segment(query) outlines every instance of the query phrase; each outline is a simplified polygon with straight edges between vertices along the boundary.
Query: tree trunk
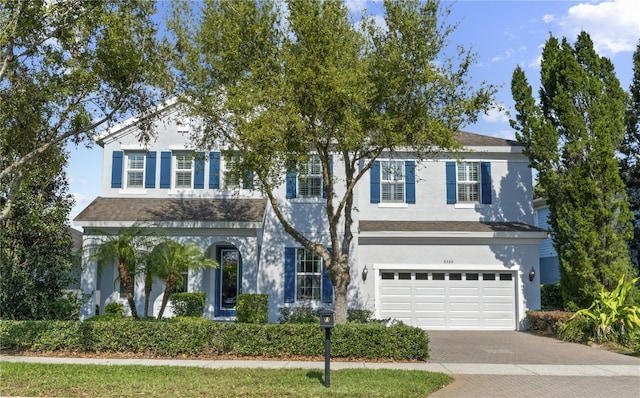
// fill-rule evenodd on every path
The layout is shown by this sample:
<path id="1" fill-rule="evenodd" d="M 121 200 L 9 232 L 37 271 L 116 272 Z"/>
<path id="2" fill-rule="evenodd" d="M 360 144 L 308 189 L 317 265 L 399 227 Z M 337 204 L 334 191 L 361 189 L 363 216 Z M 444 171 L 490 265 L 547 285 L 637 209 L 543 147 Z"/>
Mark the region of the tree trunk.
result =
<path id="1" fill-rule="evenodd" d="M 165 285 L 165 289 L 163 295 L 162 303 L 157 318 L 157 320 L 161 320 L 165 309 L 171 294 L 171 290 L 172 290 L 175 283 L 176 278 L 174 274 L 170 274 L 167 278 Z"/>
<path id="2" fill-rule="evenodd" d="M 127 293 L 127 300 L 130 308 L 131 314 L 134 319 L 137 319 L 138 317 L 137 311 L 134 298 L 134 291 L 133 284 L 129 277 L 127 270 L 126 264 L 123 262 L 119 262 L 118 268 L 119 272 L 120 281 L 124 286 Z"/>
<path id="3" fill-rule="evenodd" d="M 149 305 L 150 295 L 152 288 L 152 282 L 148 281 L 145 281 L 145 293 L 144 314 L 144 318 L 147 318 L 148 316 Z"/>
<path id="4" fill-rule="evenodd" d="M 347 289 L 350 282 L 350 277 L 348 265 L 348 257 L 344 257 L 341 261 L 339 261 L 336 267 L 330 267 L 333 268 L 338 268 L 335 273 L 338 277 L 337 278 L 331 277 L 334 288 L 335 301 L 334 306 L 334 319 L 336 323 L 347 323 L 348 312 Z M 332 271 L 330 274 L 334 274 Z"/>

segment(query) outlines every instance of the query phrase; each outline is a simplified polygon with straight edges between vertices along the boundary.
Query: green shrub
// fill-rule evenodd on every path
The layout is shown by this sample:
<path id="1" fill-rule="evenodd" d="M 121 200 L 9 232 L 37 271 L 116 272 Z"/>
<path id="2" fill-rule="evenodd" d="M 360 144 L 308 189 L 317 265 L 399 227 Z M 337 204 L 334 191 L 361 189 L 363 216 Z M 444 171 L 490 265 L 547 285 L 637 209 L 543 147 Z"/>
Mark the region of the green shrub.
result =
<path id="1" fill-rule="evenodd" d="M 581 315 L 573 315 L 571 322 L 565 322 L 558 331 L 558 337 L 564 341 L 587 344 L 591 339 L 592 334 L 591 329 L 592 329 L 591 322 L 585 317 Z"/>
<path id="2" fill-rule="evenodd" d="M 237 322 L 244 323 L 263 324 L 268 322 L 268 294 L 240 294 L 237 299 L 236 314 L 236 318 Z"/>
<path id="3" fill-rule="evenodd" d="M 124 316 L 124 305 L 116 301 L 106 304 L 104 310 L 105 314 L 121 316 Z"/>
<path id="4" fill-rule="evenodd" d="M 3 349 L 13 349 L 31 351 L 58 351 L 142 354 L 153 357 L 193 357 L 238 356 L 284 358 L 322 357 L 324 352 L 324 331 L 316 324 L 269 324 L 223 323 L 201 318 L 176 318 L 160 321 L 134 320 L 130 318 L 107 319 L 100 321 L 89 322 L 71 321 L 0 321 L 0 339 Z M 428 356 L 428 337 L 425 331 L 399 323 L 388 327 L 379 323 L 352 323 L 338 324 L 332 331 L 332 358 L 384 360 L 426 360 Z"/>
<path id="5" fill-rule="evenodd" d="M 373 321 L 373 313 L 371 310 L 361 309 L 348 309 L 347 314 L 347 318 L 348 322 L 352 322 L 367 323 Z"/>
<path id="6" fill-rule="evenodd" d="M 541 308 L 544 310 L 563 310 L 563 304 L 562 293 L 561 288 L 559 282 L 554 284 L 546 284 L 540 286 L 541 302 Z"/>
<path id="7" fill-rule="evenodd" d="M 575 314 L 571 312 L 557 311 L 526 311 L 526 321 L 528 329 L 538 334 L 549 336 L 558 337 L 563 324 Z"/>
<path id="8" fill-rule="evenodd" d="M 623 276 L 619 280 L 615 289 L 611 292 L 607 291 L 603 287 L 599 293 L 598 298 L 594 300 L 589 308 L 577 311 L 576 314 L 565 323 L 565 328 L 575 329 L 579 327 L 586 327 L 584 333 L 588 338 L 599 342 L 606 341 L 612 341 L 619 342 L 625 339 L 627 334 L 634 334 L 640 330 L 640 307 L 629 303 L 627 300 L 628 293 L 633 289 L 640 278 L 624 281 L 625 277 Z M 578 326 L 571 325 L 578 322 Z"/>
<path id="9" fill-rule="evenodd" d="M 319 318 L 318 314 L 316 310 L 312 308 L 310 303 L 304 303 L 300 305 L 295 307 L 281 307 L 279 310 L 280 316 L 279 321 L 281 324 L 294 323 L 319 324 Z"/>
<path id="10" fill-rule="evenodd" d="M 202 317 L 206 300 L 206 295 L 202 292 L 183 292 L 171 294 L 170 301 L 173 307 L 174 316 L 179 317 Z"/>

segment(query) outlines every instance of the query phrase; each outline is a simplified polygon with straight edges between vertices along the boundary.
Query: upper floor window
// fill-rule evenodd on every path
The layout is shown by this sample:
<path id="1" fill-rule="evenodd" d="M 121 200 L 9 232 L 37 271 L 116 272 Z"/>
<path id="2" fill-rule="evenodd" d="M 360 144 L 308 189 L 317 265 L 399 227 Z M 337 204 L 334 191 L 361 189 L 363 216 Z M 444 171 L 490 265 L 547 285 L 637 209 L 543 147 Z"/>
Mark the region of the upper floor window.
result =
<path id="1" fill-rule="evenodd" d="M 404 170 L 405 166 L 403 161 L 393 161 L 390 160 L 386 161 L 380 161 L 381 175 L 381 202 L 394 203 L 403 203 L 405 198 L 405 175 Z"/>
<path id="2" fill-rule="evenodd" d="M 319 155 L 310 155 L 307 161 L 298 165 L 297 169 L 289 170 L 286 177 L 286 198 L 290 199 L 295 198 L 312 198 L 327 197 L 324 188 L 322 163 Z M 329 159 L 329 174 L 332 175 L 332 156 Z"/>
<path id="3" fill-rule="evenodd" d="M 318 197 L 322 196 L 322 167 L 320 159 L 317 155 L 312 155 L 307 162 L 303 163 L 300 168 L 300 172 L 298 175 L 298 197 Z"/>
<path id="4" fill-rule="evenodd" d="M 175 188 L 193 188 L 192 180 L 193 174 L 193 154 L 186 152 L 179 152 L 175 154 Z"/>
<path id="5" fill-rule="evenodd" d="M 457 192 L 458 190 L 457 198 L 459 203 L 479 203 L 480 199 L 479 197 L 480 193 L 480 171 L 479 173 L 480 166 L 479 162 L 462 162 L 458 164 L 457 175 Z"/>
<path id="6" fill-rule="evenodd" d="M 398 204 L 416 204 L 416 180 L 415 173 L 416 165 L 415 161 L 409 160 L 404 161 L 400 160 L 377 160 L 372 163 L 370 173 L 370 203 L 387 204 L 394 207 Z"/>
<path id="7" fill-rule="evenodd" d="M 224 189 L 230 190 L 237 189 L 253 189 L 253 173 L 250 171 L 242 171 L 238 166 L 241 160 L 241 156 L 239 152 L 226 152 L 223 156 L 224 162 L 223 185 Z"/>
<path id="8" fill-rule="evenodd" d="M 461 204 L 463 208 L 465 205 L 486 204 L 491 204 L 492 200 L 492 193 L 491 162 L 467 162 L 469 161 L 458 162 L 450 161 L 446 163 L 446 196 L 448 204 Z"/>
<path id="9" fill-rule="evenodd" d="M 142 152 L 129 152 L 125 154 L 127 158 L 126 165 L 126 174 L 127 188 L 144 188 L 144 176 L 145 154 Z"/>

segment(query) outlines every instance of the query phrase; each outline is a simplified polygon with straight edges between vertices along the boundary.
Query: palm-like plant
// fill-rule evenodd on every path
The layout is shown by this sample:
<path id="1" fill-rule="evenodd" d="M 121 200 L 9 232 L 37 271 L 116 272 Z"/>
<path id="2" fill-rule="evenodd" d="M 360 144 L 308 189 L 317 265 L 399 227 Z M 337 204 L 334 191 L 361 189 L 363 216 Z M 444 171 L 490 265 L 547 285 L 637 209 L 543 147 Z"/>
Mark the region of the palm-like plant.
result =
<path id="1" fill-rule="evenodd" d="M 144 264 L 150 248 L 157 242 L 158 238 L 157 234 L 148 228 L 137 225 L 129 228 L 121 229 L 117 235 L 113 235 L 103 234 L 107 237 L 103 242 L 93 245 L 90 250 L 93 252 L 89 257 L 100 265 L 112 264 L 113 262 L 117 262 L 118 274 L 118 279 L 127 293 L 127 299 L 131 312 L 132 318 L 138 318 L 134 297 L 135 278 L 141 269 L 140 267 Z"/>
<path id="2" fill-rule="evenodd" d="M 160 244 L 152 251 L 147 260 L 148 266 L 156 270 L 159 277 L 165 280 L 165 287 L 160 310 L 157 316 L 158 321 L 162 318 L 165 309 L 174 287 L 175 286 L 182 283 L 182 273 L 202 267 L 213 268 L 217 267 L 217 262 L 207 257 L 203 249 L 195 243 L 190 243 L 182 244 L 169 240 Z"/>

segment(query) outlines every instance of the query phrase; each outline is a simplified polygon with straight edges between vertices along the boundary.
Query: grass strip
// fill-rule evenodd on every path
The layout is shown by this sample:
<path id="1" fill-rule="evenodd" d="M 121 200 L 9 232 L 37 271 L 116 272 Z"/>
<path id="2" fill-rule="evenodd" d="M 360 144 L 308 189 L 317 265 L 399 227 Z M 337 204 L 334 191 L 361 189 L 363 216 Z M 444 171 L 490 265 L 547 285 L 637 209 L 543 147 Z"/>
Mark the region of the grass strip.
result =
<path id="1" fill-rule="evenodd" d="M 432 372 L 377 369 L 344 369 L 331 371 L 331 387 L 324 387 L 324 371 L 315 369 L 276 369 L 250 368 L 212 369 L 192 367 L 174 367 L 168 366 L 44 364 L 0 362 L 0 396 L 63 397 L 263 397 L 424 397 L 450 383 L 453 379 L 445 374 Z"/>

